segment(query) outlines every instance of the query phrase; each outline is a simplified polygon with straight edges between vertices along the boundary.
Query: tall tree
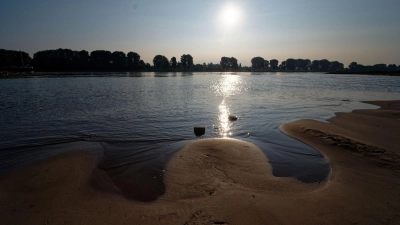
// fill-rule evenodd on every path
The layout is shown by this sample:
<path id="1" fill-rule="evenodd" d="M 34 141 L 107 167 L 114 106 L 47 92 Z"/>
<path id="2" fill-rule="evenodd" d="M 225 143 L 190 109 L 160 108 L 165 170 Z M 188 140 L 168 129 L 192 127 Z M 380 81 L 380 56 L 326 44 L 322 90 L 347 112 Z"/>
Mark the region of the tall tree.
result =
<path id="1" fill-rule="evenodd" d="M 271 59 L 273 60 L 270 60 L 270 66 L 272 70 L 277 70 L 278 69 L 279 61 L 275 59 Z"/>
<path id="2" fill-rule="evenodd" d="M 186 54 L 185 54 L 181 56 L 180 61 L 182 69 L 185 69 L 183 70 L 187 69 L 188 65 Z"/>
<path id="3" fill-rule="evenodd" d="M 220 64 L 223 70 L 236 70 L 238 67 L 237 59 L 233 57 L 221 57 L 221 59 Z"/>
<path id="4" fill-rule="evenodd" d="M 19 51 L 0 49 L 0 67 L 13 67 L 30 66 L 31 64 L 31 60 L 32 60 L 28 53 L 20 51 Z"/>
<path id="5" fill-rule="evenodd" d="M 182 69 L 187 70 L 191 70 L 193 67 L 193 57 L 189 54 L 185 54 L 181 56 L 181 60 L 180 60 L 182 68 Z"/>
<path id="6" fill-rule="evenodd" d="M 332 61 L 334 62 L 331 62 L 329 70 L 329 72 L 343 71 L 344 67 L 345 66 L 341 63 L 337 61 Z"/>
<path id="7" fill-rule="evenodd" d="M 30 66 L 31 62 L 31 60 L 30 56 L 26 52 L 10 50 L 0 49 L 0 67 L 13 67 Z"/>
<path id="8" fill-rule="evenodd" d="M 102 50 L 95 50 L 97 51 L 92 51 L 90 55 L 91 56 L 91 60 L 92 68 L 95 70 L 110 70 L 111 68 L 111 64 L 112 60 L 111 53 L 110 51 Z"/>
<path id="9" fill-rule="evenodd" d="M 264 62 L 265 60 L 261 57 L 255 57 L 251 59 L 252 67 L 254 69 L 259 70 L 264 68 Z"/>
<path id="10" fill-rule="evenodd" d="M 390 71 L 396 71 L 397 70 L 397 66 L 394 64 L 390 64 L 387 66 L 387 70 Z"/>
<path id="11" fill-rule="evenodd" d="M 229 58 L 227 57 L 221 57 L 221 59 L 220 64 L 223 70 L 228 69 L 230 67 Z"/>
<path id="12" fill-rule="evenodd" d="M 163 71 L 164 69 L 164 71 L 169 69 L 170 63 L 169 65 L 169 61 L 165 56 L 161 55 L 156 55 L 153 60 L 153 63 L 156 70 Z"/>
<path id="13" fill-rule="evenodd" d="M 320 59 L 320 71 L 323 72 L 327 72 L 329 70 L 330 66 L 331 63 L 327 60 L 326 59 L 322 59 L 321 61 Z"/>
<path id="14" fill-rule="evenodd" d="M 351 62 L 349 66 L 348 66 L 350 71 L 355 71 L 357 67 L 358 63 L 357 65 L 357 62 L 352 62 L 352 64 Z"/>
<path id="15" fill-rule="evenodd" d="M 128 69 L 132 70 L 137 69 L 141 68 L 140 67 L 140 55 L 138 53 L 134 52 L 128 52 L 127 57 L 127 63 Z"/>
<path id="16" fill-rule="evenodd" d="M 296 70 L 297 62 L 295 59 L 290 58 L 286 60 L 286 70 L 289 71 L 294 71 Z"/>
<path id="17" fill-rule="evenodd" d="M 314 72 L 318 72 L 320 69 L 320 61 L 318 60 L 313 60 L 311 63 L 310 67 L 310 71 Z"/>
<path id="18" fill-rule="evenodd" d="M 173 69 L 176 69 L 177 65 L 176 57 L 172 57 L 171 60 L 171 65 Z"/>
<path id="19" fill-rule="evenodd" d="M 285 71 L 286 69 L 286 61 L 282 61 L 279 67 L 281 71 Z"/>
<path id="20" fill-rule="evenodd" d="M 238 67 L 238 63 L 236 58 L 235 57 L 231 57 L 230 60 L 230 66 L 231 68 L 236 70 Z"/>
<path id="21" fill-rule="evenodd" d="M 38 71 L 40 71 L 47 70 L 47 66 L 50 65 L 50 58 L 48 52 L 49 51 L 39 51 L 34 54 L 32 62 L 35 70 Z"/>
<path id="22" fill-rule="evenodd" d="M 187 55 L 188 61 L 187 59 L 188 65 L 188 69 L 190 70 L 193 66 L 194 65 L 193 61 L 193 57 L 189 54 Z"/>
<path id="23" fill-rule="evenodd" d="M 33 63 L 36 71 L 67 71 L 78 70 L 79 60 L 79 52 L 68 49 L 58 49 L 56 50 L 47 50 L 38 52 L 34 54 Z"/>
<path id="24" fill-rule="evenodd" d="M 296 70 L 299 71 L 304 72 L 309 71 L 309 68 L 311 64 L 311 61 L 308 59 L 297 59 L 296 62 Z"/>
<path id="25" fill-rule="evenodd" d="M 77 70 L 88 70 L 89 68 L 90 59 L 89 52 L 84 50 L 80 51 L 79 51 L 77 55 Z"/>
<path id="26" fill-rule="evenodd" d="M 116 51 L 111 54 L 112 65 L 112 69 L 119 71 L 124 69 L 125 68 L 127 63 L 127 59 L 125 53 L 120 51 Z"/>

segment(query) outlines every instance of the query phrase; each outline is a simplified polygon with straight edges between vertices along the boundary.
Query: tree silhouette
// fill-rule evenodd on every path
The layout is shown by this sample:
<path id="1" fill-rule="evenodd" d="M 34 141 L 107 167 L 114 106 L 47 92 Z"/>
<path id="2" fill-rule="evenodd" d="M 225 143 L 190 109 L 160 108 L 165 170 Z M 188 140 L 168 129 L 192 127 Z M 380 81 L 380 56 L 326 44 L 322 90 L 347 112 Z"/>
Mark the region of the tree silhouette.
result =
<path id="1" fill-rule="evenodd" d="M 84 71 L 89 69 L 90 57 L 88 51 L 82 50 L 77 53 L 76 64 L 76 70 Z"/>
<path id="2" fill-rule="evenodd" d="M 203 64 L 195 64 L 193 67 L 194 70 L 197 71 L 201 71 L 205 70 L 205 68 Z"/>
<path id="3" fill-rule="evenodd" d="M 329 70 L 329 72 L 333 72 L 342 71 L 344 70 L 344 65 L 341 63 L 337 61 L 332 61 L 334 62 L 331 62 Z"/>
<path id="4" fill-rule="evenodd" d="M 91 61 L 92 69 L 101 71 L 106 70 L 110 70 L 111 68 L 111 64 L 112 60 L 111 53 L 110 51 L 102 50 L 95 50 L 97 51 L 92 51 L 90 55 L 91 57 Z"/>
<path id="5" fill-rule="evenodd" d="M 39 70 L 54 71 L 69 71 L 76 70 L 79 64 L 79 52 L 68 49 L 59 49 L 55 50 L 50 50 L 40 51 L 34 54 L 32 62 L 36 70 L 41 71 Z"/>
<path id="6" fill-rule="evenodd" d="M 227 57 L 221 57 L 220 66 L 221 64 L 222 69 L 226 69 L 230 67 L 230 65 L 229 58 Z"/>
<path id="7" fill-rule="evenodd" d="M 124 52 L 116 51 L 112 53 L 105 50 L 95 50 L 90 53 L 84 50 L 80 51 L 74 51 L 70 49 L 65 49 L 47 50 L 36 52 L 32 59 L 24 52 L 0 49 L 0 67 L 15 66 L 24 66 L 33 65 L 36 71 L 75 71 L 92 70 L 94 71 L 149 70 L 153 67 L 149 64 L 140 59 L 140 55 L 134 52 L 129 52 L 126 56 Z M 388 71 L 390 72 L 400 70 L 400 66 L 393 64 L 388 65 L 384 64 L 376 64 L 372 66 L 364 66 L 353 61 L 345 71 L 343 64 L 337 61 L 330 62 L 326 59 L 309 61 L 309 59 L 296 59 L 290 58 L 284 61 L 279 66 L 279 61 L 275 59 L 265 60 L 259 56 L 251 59 L 252 69 L 258 71 L 266 71 L 270 70 L 275 71 L 296 71 L 305 72 L 309 71 L 318 72 L 327 72 L 348 71 L 353 72 Z M 165 56 L 159 55 L 155 56 L 153 60 L 155 70 L 164 71 L 171 69 L 194 70 L 233 70 L 250 71 L 250 67 L 239 67 L 236 57 L 221 57 L 220 64 L 198 64 L 194 65 L 193 58 L 190 54 L 183 54 L 178 63 L 176 57 L 172 57 L 169 61 Z"/>
<path id="8" fill-rule="evenodd" d="M 172 57 L 171 60 L 171 65 L 173 69 L 176 69 L 177 68 L 177 64 L 176 57 Z"/>
<path id="9" fill-rule="evenodd" d="M 187 55 L 188 61 L 187 59 L 188 65 L 188 69 L 190 70 L 193 66 L 193 57 L 189 54 Z"/>
<path id="10" fill-rule="evenodd" d="M 127 59 L 125 53 L 118 51 L 116 51 L 111 54 L 112 66 L 111 68 L 114 70 L 119 71 L 124 69 L 125 67 L 126 69 Z"/>
<path id="11" fill-rule="evenodd" d="M 390 64 L 387 66 L 387 70 L 391 72 L 394 71 L 398 70 L 397 69 L 397 66 L 394 64 Z"/>
<path id="12" fill-rule="evenodd" d="M 286 69 L 286 61 L 282 61 L 279 67 L 281 71 L 285 71 Z"/>
<path id="13" fill-rule="evenodd" d="M 34 54 L 32 62 L 35 69 L 36 70 L 43 70 L 47 69 L 46 67 L 48 66 L 50 62 L 50 58 L 48 52 L 49 51 L 39 51 Z"/>
<path id="14" fill-rule="evenodd" d="M 297 66 L 297 63 L 295 59 L 290 58 L 286 60 L 286 70 L 289 71 L 295 71 Z"/>
<path id="15" fill-rule="evenodd" d="M 329 70 L 330 66 L 331 63 L 327 60 L 326 59 L 322 59 L 321 61 L 320 59 L 320 69 L 319 71 L 323 72 L 327 72 Z"/>
<path id="16" fill-rule="evenodd" d="M 169 61 L 165 56 L 161 55 L 156 55 L 153 60 L 153 63 L 156 70 L 163 71 L 168 70 L 170 66 Z"/>
<path id="17" fill-rule="evenodd" d="M 193 67 L 193 57 L 189 54 L 185 54 L 181 56 L 181 61 L 180 59 L 182 69 L 185 70 L 191 70 Z"/>
<path id="18" fill-rule="evenodd" d="M 19 51 L 0 49 L 0 67 L 15 67 L 30 66 L 31 64 L 31 60 L 32 60 L 28 53 L 20 51 Z"/>
<path id="19" fill-rule="evenodd" d="M 221 59 L 220 64 L 223 70 L 236 70 L 238 67 L 237 59 L 233 57 L 221 57 Z"/>
<path id="20" fill-rule="evenodd" d="M 263 69 L 264 67 L 264 62 L 265 60 L 261 57 L 255 57 L 251 59 L 252 67 L 253 69 L 258 70 Z"/>
<path id="21" fill-rule="evenodd" d="M 320 68 L 320 61 L 318 60 L 313 60 L 311 63 L 310 67 L 309 68 L 310 71 L 314 72 L 318 72 Z"/>
<path id="22" fill-rule="evenodd" d="M 304 72 L 309 71 L 310 65 L 311 65 L 311 61 L 308 59 L 297 59 L 296 62 L 296 71 L 299 71 Z"/>
<path id="23" fill-rule="evenodd" d="M 378 71 L 387 71 L 387 65 L 385 64 L 376 64 L 373 66 L 373 70 Z"/>
<path id="24" fill-rule="evenodd" d="M 355 71 L 358 65 L 357 62 L 354 62 L 350 63 L 350 65 L 348 67 L 350 71 Z"/>
<path id="25" fill-rule="evenodd" d="M 136 70 L 141 68 L 143 66 L 140 63 L 140 55 L 138 53 L 134 52 L 129 52 L 127 55 L 127 65 L 128 69 L 132 70 Z"/>
<path id="26" fill-rule="evenodd" d="M 273 70 L 277 70 L 278 69 L 279 61 L 275 59 L 271 59 L 273 60 L 270 60 L 270 68 Z"/>
<path id="27" fill-rule="evenodd" d="M 233 57 L 231 57 L 230 60 L 230 67 L 233 69 L 237 69 L 238 67 L 237 59 Z"/>

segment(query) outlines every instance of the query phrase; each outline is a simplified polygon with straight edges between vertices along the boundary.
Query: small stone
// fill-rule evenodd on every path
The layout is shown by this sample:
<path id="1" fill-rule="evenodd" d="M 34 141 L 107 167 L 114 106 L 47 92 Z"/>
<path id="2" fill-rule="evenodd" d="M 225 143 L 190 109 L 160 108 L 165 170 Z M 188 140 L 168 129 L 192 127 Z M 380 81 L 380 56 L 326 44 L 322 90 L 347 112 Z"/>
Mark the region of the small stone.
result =
<path id="1" fill-rule="evenodd" d="M 238 118 L 236 116 L 230 115 L 229 114 L 228 119 L 231 121 L 236 121 Z"/>
<path id="2" fill-rule="evenodd" d="M 194 132 L 196 136 L 201 136 L 205 134 L 205 127 L 201 127 L 198 126 L 194 127 Z"/>

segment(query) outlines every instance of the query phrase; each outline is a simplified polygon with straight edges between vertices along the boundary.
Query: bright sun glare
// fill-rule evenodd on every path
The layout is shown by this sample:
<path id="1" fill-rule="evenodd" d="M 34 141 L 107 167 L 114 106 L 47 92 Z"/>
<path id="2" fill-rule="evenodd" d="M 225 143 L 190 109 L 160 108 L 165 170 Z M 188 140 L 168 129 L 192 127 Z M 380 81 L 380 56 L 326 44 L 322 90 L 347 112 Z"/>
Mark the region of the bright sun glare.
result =
<path id="1" fill-rule="evenodd" d="M 238 10 L 232 5 L 229 5 L 223 10 L 222 15 L 222 19 L 224 24 L 230 26 L 231 26 L 237 23 L 239 19 L 240 15 Z"/>

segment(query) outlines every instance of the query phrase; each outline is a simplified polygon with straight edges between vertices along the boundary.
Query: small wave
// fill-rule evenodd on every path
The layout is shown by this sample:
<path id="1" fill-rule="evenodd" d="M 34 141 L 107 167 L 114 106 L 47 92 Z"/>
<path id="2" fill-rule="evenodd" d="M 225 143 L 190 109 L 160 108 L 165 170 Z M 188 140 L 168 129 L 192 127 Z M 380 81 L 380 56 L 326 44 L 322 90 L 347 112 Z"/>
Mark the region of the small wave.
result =
<path id="1" fill-rule="evenodd" d="M 0 152 L 4 151 L 17 150 L 29 150 L 33 148 L 36 148 L 49 146 L 54 145 L 63 144 L 81 141 L 87 141 L 87 139 L 81 138 L 63 138 L 65 139 L 49 140 L 46 141 L 34 140 L 38 143 L 32 143 L 16 145 L 15 146 L 7 147 L 0 148 Z"/>
<path id="2" fill-rule="evenodd" d="M 101 142 L 114 143 L 151 143 L 157 143 L 172 142 L 176 142 L 180 141 L 191 140 L 188 138 L 156 138 L 152 139 L 137 139 L 125 140 L 127 139 L 121 140 L 116 139 L 110 140 L 105 140 Z"/>

